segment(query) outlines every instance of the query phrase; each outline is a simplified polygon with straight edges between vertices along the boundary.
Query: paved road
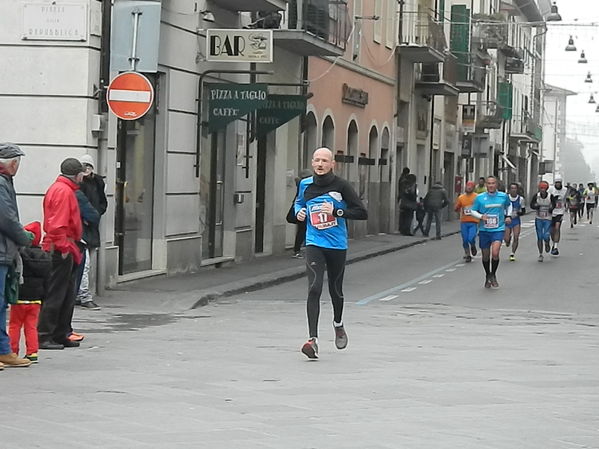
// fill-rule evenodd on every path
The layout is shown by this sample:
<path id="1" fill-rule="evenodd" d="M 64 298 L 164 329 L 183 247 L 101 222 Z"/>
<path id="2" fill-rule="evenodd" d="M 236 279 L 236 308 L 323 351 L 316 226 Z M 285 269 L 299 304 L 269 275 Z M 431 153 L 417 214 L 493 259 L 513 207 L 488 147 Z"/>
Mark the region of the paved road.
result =
<path id="1" fill-rule="evenodd" d="M 309 362 L 298 350 L 305 338 L 305 279 L 223 300 L 189 312 L 173 314 L 139 313 L 126 308 L 79 312 L 76 325 L 89 335 L 82 349 L 43 353 L 40 364 L 27 370 L 5 370 L 1 375 L 3 389 L 2 448 L 65 448 L 65 440 L 80 448 L 361 448 L 534 449 L 599 448 L 599 306 L 596 262 L 599 228 L 588 225 L 564 232 L 561 256 L 538 264 L 532 227 L 528 227 L 516 263 L 508 263 L 505 249 L 499 271 L 500 290 L 484 290 L 480 258 L 464 266 L 458 236 L 350 265 L 346 275 L 346 324 L 350 341 L 347 351 L 334 350 L 328 295 L 324 295 L 321 322 L 321 359 Z"/>

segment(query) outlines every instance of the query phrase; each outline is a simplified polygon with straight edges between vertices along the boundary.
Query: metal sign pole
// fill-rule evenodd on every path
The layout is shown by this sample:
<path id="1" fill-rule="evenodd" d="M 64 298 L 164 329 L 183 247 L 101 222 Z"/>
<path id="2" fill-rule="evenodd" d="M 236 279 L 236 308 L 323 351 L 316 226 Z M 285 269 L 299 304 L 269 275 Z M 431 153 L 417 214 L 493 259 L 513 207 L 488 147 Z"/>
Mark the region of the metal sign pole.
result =
<path id="1" fill-rule="evenodd" d="M 133 19 L 133 36 L 132 41 L 131 56 L 128 58 L 130 62 L 131 68 L 130 66 L 131 71 L 135 71 L 137 63 L 139 59 L 136 54 L 137 54 L 137 48 L 138 32 L 140 16 L 142 15 L 142 11 L 138 9 L 131 12 Z"/>

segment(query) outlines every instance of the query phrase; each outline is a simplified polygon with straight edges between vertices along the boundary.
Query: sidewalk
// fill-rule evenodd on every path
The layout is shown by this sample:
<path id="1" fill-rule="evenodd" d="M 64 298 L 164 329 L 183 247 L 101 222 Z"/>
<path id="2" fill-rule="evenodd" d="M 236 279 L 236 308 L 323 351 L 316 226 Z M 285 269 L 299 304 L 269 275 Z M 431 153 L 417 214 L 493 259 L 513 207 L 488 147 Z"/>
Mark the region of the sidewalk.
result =
<path id="1" fill-rule="evenodd" d="M 257 290 L 303 277 L 305 273 L 305 259 L 292 259 L 290 251 L 283 255 L 258 257 L 250 262 L 237 264 L 233 262 L 220 268 L 206 267 L 195 273 L 168 277 L 162 276 L 121 284 L 110 290 L 98 302 L 102 305 L 118 307 L 133 307 L 140 310 L 157 310 L 173 312 L 179 312 L 200 307 L 217 298 L 235 295 L 240 293 Z M 347 263 L 349 264 L 428 242 L 434 240 L 420 236 L 409 237 L 398 234 L 381 234 L 350 241 Z M 443 223 L 443 237 L 458 233 L 460 224 L 458 220 Z M 435 235 L 434 224 L 429 235 Z"/>

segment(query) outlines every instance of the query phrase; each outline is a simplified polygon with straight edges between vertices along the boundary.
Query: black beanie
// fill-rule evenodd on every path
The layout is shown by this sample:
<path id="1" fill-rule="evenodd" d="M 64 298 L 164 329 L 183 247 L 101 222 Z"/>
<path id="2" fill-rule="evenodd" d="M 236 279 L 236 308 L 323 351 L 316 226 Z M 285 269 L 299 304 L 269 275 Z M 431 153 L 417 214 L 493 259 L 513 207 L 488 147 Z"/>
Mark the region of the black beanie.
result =
<path id="1" fill-rule="evenodd" d="M 75 176 L 80 173 L 85 172 L 83 166 L 79 160 L 74 158 L 66 158 L 61 164 L 60 168 L 61 174 L 68 176 Z"/>

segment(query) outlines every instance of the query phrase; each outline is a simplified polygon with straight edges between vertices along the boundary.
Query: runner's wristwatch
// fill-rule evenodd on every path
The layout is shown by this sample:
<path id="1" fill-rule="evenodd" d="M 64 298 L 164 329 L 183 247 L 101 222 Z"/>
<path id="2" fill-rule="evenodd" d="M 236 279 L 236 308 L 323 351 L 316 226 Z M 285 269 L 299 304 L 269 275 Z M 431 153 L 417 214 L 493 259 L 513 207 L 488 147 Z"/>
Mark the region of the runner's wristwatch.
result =
<path id="1" fill-rule="evenodd" d="M 334 212 L 334 214 L 338 217 L 343 217 L 344 213 L 344 210 L 342 209 L 336 209 Z"/>

